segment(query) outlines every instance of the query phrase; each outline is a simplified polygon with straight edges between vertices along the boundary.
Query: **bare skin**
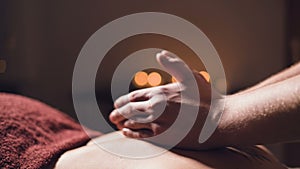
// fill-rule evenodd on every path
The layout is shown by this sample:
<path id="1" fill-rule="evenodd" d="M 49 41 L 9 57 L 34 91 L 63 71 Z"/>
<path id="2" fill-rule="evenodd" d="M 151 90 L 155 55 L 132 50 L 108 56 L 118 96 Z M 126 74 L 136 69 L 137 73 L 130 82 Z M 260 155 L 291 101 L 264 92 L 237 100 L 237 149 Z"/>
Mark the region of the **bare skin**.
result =
<path id="1" fill-rule="evenodd" d="M 299 120 L 299 104 L 300 64 L 284 71 L 251 88 L 233 95 L 227 96 L 220 96 L 220 99 L 226 99 L 226 108 L 221 120 L 221 122 L 214 134 L 207 142 L 201 145 L 192 139 L 197 140 L 210 103 L 210 85 L 201 75 L 194 73 L 196 79 L 199 86 L 201 86 L 200 91 L 207 99 L 201 99 L 202 103 L 198 104 L 191 101 L 191 97 L 188 96 L 180 97 L 179 93 L 184 90 L 188 90 L 188 83 L 184 77 L 179 72 L 175 72 L 178 67 L 169 67 L 163 63 L 161 64 L 180 81 L 177 83 L 133 92 L 127 96 L 123 96 L 115 102 L 116 109 L 112 113 L 110 118 L 122 131 L 123 135 L 119 133 L 113 133 L 99 137 L 88 143 L 87 145 L 67 152 L 62 155 L 56 165 L 56 169 L 66 169 L 87 168 L 91 169 L 106 168 L 122 168 L 126 169 L 147 168 L 214 168 L 254 168 L 275 169 L 286 168 L 279 163 L 266 149 L 260 146 L 245 146 L 260 143 L 268 143 L 297 140 L 300 134 L 297 123 Z M 190 106 L 200 106 L 199 113 L 197 119 L 198 123 L 194 126 L 189 134 L 179 146 L 180 147 L 191 149 L 198 149 L 227 146 L 232 145 L 232 147 L 223 148 L 206 151 L 194 151 L 179 149 L 174 149 L 163 154 L 155 157 L 143 159 L 133 159 L 123 158 L 112 154 L 99 148 L 97 144 L 103 144 L 114 147 L 119 147 L 127 151 L 132 150 L 136 144 L 144 144 L 147 150 L 158 149 L 163 149 L 148 142 L 143 141 L 139 139 L 159 134 L 169 127 L 172 123 L 178 110 L 178 105 L 183 102 Z M 155 111 L 161 105 L 160 102 L 165 102 L 168 97 L 166 110 L 159 118 L 147 123 L 138 123 L 133 120 L 128 120 L 127 117 L 137 117 L 135 119 L 146 117 L 146 121 L 156 116 Z M 179 60 L 174 59 L 172 63 L 177 62 L 177 65 L 185 67 Z M 144 113 L 142 117 L 138 116 L 140 113 Z M 127 137 L 140 138 L 138 139 L 131 139 Z"/>
<path id="2" fill-rule="evenodd" d="M 167 52 L 161 55 L 157 55 L 157 58 L 160 64 L 177 79 L 178 83 L 168 84 L 167 85 L 150 88 L 135 91 L 116 100 L 115 105 L 116 109 L 111 113 L 110 118 L 111 121 L 116 124 L 119 129 L 122 129 L 124 135 L 134 138 L 145 138 L 157 135 L 163 132 L 171 126 L 176 118 L 181 104 L 185 105 L 187 109 L 193 109 L 196 107 L 200 109 L 197 118 L 197 122 L 187 136 L 180 142 L 179 147 L 187 149 L 192 149 L 198 145 L 198 138 L 208 112 L 211 101 L 211 88 L 209 83 L 205 80 L 203 76 L 196 72 L 192 72 L 197 82 L 203 88 L 199 88 L 199 92 L 201 95 L 201 103 L 196 102 L 193 95 L 194 91 L 190 89 L 191 83 L 191 78 L 187 75 L 192 73 L 188 67 L 183 61 L 176 57 L 171 55 L 165 55 Z M 195 119 L 186 112 L 187 114 L 181 122 L 176 133 L 172 138 L 167 138 L 154 143 L 161 145 L 169 145 L 169 140 L 173 140 L 185 132 L 185 124 L 193 122 Z M 152 122 L 137 122 L 135 116 L 143 114 L 146 120 L 150 120 Z M 166 110 L 161 115 L 156 113 L 166 101 Z M 222 99 L 221 94 L 219 99 Z M 127 118 L 132 118 L 128 120 Z"/>
<path id="3" fill-rule="evenodd" d="M 300 130 L 299 126 L 300 116 L 300 68 L 299 64 L 270 78 L 263 82 L 249 89 L 236 94 L 224 96 L 220 95 L 218 99 L 225 102 L 225 108 L 220 122 L 214 133 L 207 142 L 202 144 L 198 143 L 198 138 L 210 105 L 211 97 L 210 83 L 209 85 L 200 74 L 194 74 L 198 84 L 201 97 L 201 103 L 193 103 L 192 97 L 188 96 L 180 97 L 180 93 L 184 90 L 189 90 L 189 79 L 185 79 L 188 66 L 182 61 L 168 52 L 164 51 L 157 56 L 158 62 L 171 74 L 179 81 L 177 84 L 168 84 L 163 86 L 139 90 L 119 98 L 115 103 L 116 109 L 111 113 L 110 120 L 123 130 L 123 134 L 129 137 L 136 138 L 143 138 L 160 134 L 164 131 L 173 123 L 179 104 L 183 103 L 189 106 L 199 106 L 199 111 L 196 124 L 187 136 L 177 147 L 189 149 L 204 149 L 217 147 L 236 146 L 243 146 L 282 142 L 295 141 L 300 139 Z M 167 102 L 167 106 L 162 116 L 154 121 L 143 123 L 139 123 L 127 117 L 135 117 L 141 113 L 147 118 L 155 113 L 155 106 L 147 106 L 150 104 L 139 104 L 144 103 L 150 100 L 156 104 L 153 105 L 160 105 L 161 102 Z M 157 144 L 168 144 L 167 142 Z"/>
<path id="4" fill-rule="evenodd" d="M 136 144 L 143 144 L 147 150 L 157 149 L 161 149 L 161 148 L 147 142 L 135 139 L 131 139 L 120 134 L 120 132 L 116 132 L 101 136 L 91 141 L 85 146 L 66 152 L 61 156 L 56 164 L 55 169 L 80 169 L 84 168 L 93 169 L 112 169 L 116 168 L 131 169 L 150 169 L 154 168 L 175 169 L 180 169 L 184 168 L 189 169 L 206 169 L 217 168 L 224 169 L 228 168 L 261 169 L 282 169 L 286 168 L 279 163 L 267 150 L 259 146 L 255 146 L 240 148 L 225 148 L 207 151 L 197 151 L 177 150 L 167 151 L 160 155 L 151 158 L 137 159 L 124 158 L 110 153 L 101 149 L 97 144 L 118 147 L 129 151 L 133 149 Z"/>
<path id="5" fill-rule="evenodd" d="M 273 84 L 286 80 L 295 76 L 300 75 L 300 63 L 296 64 L 291 66 L 292 67 L 287 68 L 284 70 L 278 73 L 273 75 L 265 80 L 245 90 L 241 91 L 235 94 L 242 94 L 248 92 L 253 91 L 260 88 Z"/>

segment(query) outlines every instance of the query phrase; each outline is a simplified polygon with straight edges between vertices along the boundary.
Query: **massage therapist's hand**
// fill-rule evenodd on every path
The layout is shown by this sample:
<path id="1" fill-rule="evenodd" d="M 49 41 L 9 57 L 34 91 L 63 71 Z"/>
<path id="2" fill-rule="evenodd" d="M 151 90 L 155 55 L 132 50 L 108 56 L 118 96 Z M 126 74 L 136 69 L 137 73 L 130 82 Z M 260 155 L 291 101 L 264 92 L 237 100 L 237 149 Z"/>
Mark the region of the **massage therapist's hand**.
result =
<path id="1" fill-rule="evenodd" d="M 178 146 L 184 148 L 193 148 L 198 147 L 198 141 L 199 135 L 207 116 L 211 102 L 211 85 L 202 75 L 197 72 L 192 73 L 187 65 L 180 59 L 167 51 L 166 51 L 157 54 L 157 60 L 159 63 L 165 70 L 176 78 L 178 82 L 156 87 L 137 90 L 126 95 L 122 96 L 115 101 L 115 108 L 110 115 L 110 120 L 120 129 L 122 129 L 124 135 L 133 138 L 145 138 L 157 135 L 163 132 L 171 126 L 177 117 L 180 108 L 183 104 L 189 111 L 189 108 L 198 108 L 198 114 L 196 122 L 186 137 L 182 140 Z M 198 102 L 194 97 L 196 91 L 190 87 L 192 82 L 190 78 L 191 76 L 195 78 L 199 94 L 201 98 L 201 102 Z M 184 128 L 186 123 L 192 123 L 195 121 L 195 117 L 188 114 L 191 113 L 187 111 L 184 120 L 182 128 Z M 179 131 L 175 131 L 178 133 L 186 131 L 181 131 L 179 126 Z M 168 144 L 166 139 L 166 143 L 157 143 L 160 144 Z M 221 94 L 219 99 L 222 99 Z"/>

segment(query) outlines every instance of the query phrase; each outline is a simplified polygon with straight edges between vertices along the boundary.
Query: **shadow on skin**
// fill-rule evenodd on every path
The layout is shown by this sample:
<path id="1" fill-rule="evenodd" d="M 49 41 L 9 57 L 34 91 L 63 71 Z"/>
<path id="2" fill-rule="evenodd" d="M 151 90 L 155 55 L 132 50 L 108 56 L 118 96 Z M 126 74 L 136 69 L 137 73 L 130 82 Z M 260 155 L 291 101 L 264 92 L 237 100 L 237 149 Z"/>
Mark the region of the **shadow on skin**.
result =
<path id="1" fill-rule="evenodd" d="M 100 148 L 97 144 L 105 145 L 107 147 L 117 148 L 124 152 L 129 150 L 134 151 L 134 149 L 138 144 L 144 146 L 146 151 L 150 151 L 159 149 L 163 151 L 163 149 L 145 141 L 127 138 L 118 132 L 107 134 L 94 139 L 85 146 L 69 151 L 62 155 L 56 165 L 56 169 L 66 169 L 64 168 L 72 169 L 87 168 L 91 169 L 110 168 L 138 169 L 139 168 L 147 169 L 156 168 L 176 169 L 189 168 L 194 169 L 205 168 L 226 168 L 261 169 L 284 169 L 285 167 L 280 164 L 263 146 L 255 146 L 239 148 L 225 148 L 202 151 L 191 151 L 175 149 L 166 152 L 154 157 L 139 159 L 133 159 L 121 157 L 110 153 Z"/>

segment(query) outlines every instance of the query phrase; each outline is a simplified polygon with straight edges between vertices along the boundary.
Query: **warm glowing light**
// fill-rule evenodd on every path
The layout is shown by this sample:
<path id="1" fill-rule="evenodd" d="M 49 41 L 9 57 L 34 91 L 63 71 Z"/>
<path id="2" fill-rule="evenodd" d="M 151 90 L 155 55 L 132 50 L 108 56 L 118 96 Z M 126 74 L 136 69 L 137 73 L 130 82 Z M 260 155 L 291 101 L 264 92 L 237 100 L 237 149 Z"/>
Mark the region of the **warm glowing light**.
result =
<path id="1" fill-rule="evenodd" d="M 153 73 L 150 73 L 148 77 L 148 81 L 149 85 L 153 86 L 157 86 L 161 84 L 162 80 L 162 78 L 160 74 L 156 72 L 151 72 Z"/>
<path id="2" fill-rule="evenodd" d="M 210 82 L 210 75 L 205 71 L 200 71 L 199 73 L 202 75 L 207 82 Z"/>
<path id="3" fill-rule="evenodd" d="M 176 78 L 172 76 L 171 81 L 173 82 L 171 83 L 176 83 L 177 82 Z"/>
<path id="4" fill-rule="evenodd" d="M 146 72 L 140 71 L 141 72 L 137 72 L 134 77 L 134 81 L 136 85 L 141 86 L 145 86 L 147 84 L 148 80 L 148 76 Z"/>

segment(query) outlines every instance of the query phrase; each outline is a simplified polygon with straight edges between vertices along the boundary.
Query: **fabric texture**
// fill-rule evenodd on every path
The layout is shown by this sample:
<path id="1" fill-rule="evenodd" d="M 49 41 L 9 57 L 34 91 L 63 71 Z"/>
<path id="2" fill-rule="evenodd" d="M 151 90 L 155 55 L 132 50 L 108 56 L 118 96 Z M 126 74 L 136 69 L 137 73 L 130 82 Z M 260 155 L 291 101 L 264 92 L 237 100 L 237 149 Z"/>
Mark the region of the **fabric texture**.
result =
<path id="1" fill-rule="evenodd" d="M 9 94 L 0 93 L 0 169 L 23 169 L 52 168 L 54 167 L 55 163 L 60 156 L 62 154 L 68 150 L 84 145 L 93 137 L 101 135 L 102 134 L 94 131 L 88 130 L 87 135 L 81 126 L 72 119 L 63 113 L 49 106 L 38 101 L 21 96 Z"/>

